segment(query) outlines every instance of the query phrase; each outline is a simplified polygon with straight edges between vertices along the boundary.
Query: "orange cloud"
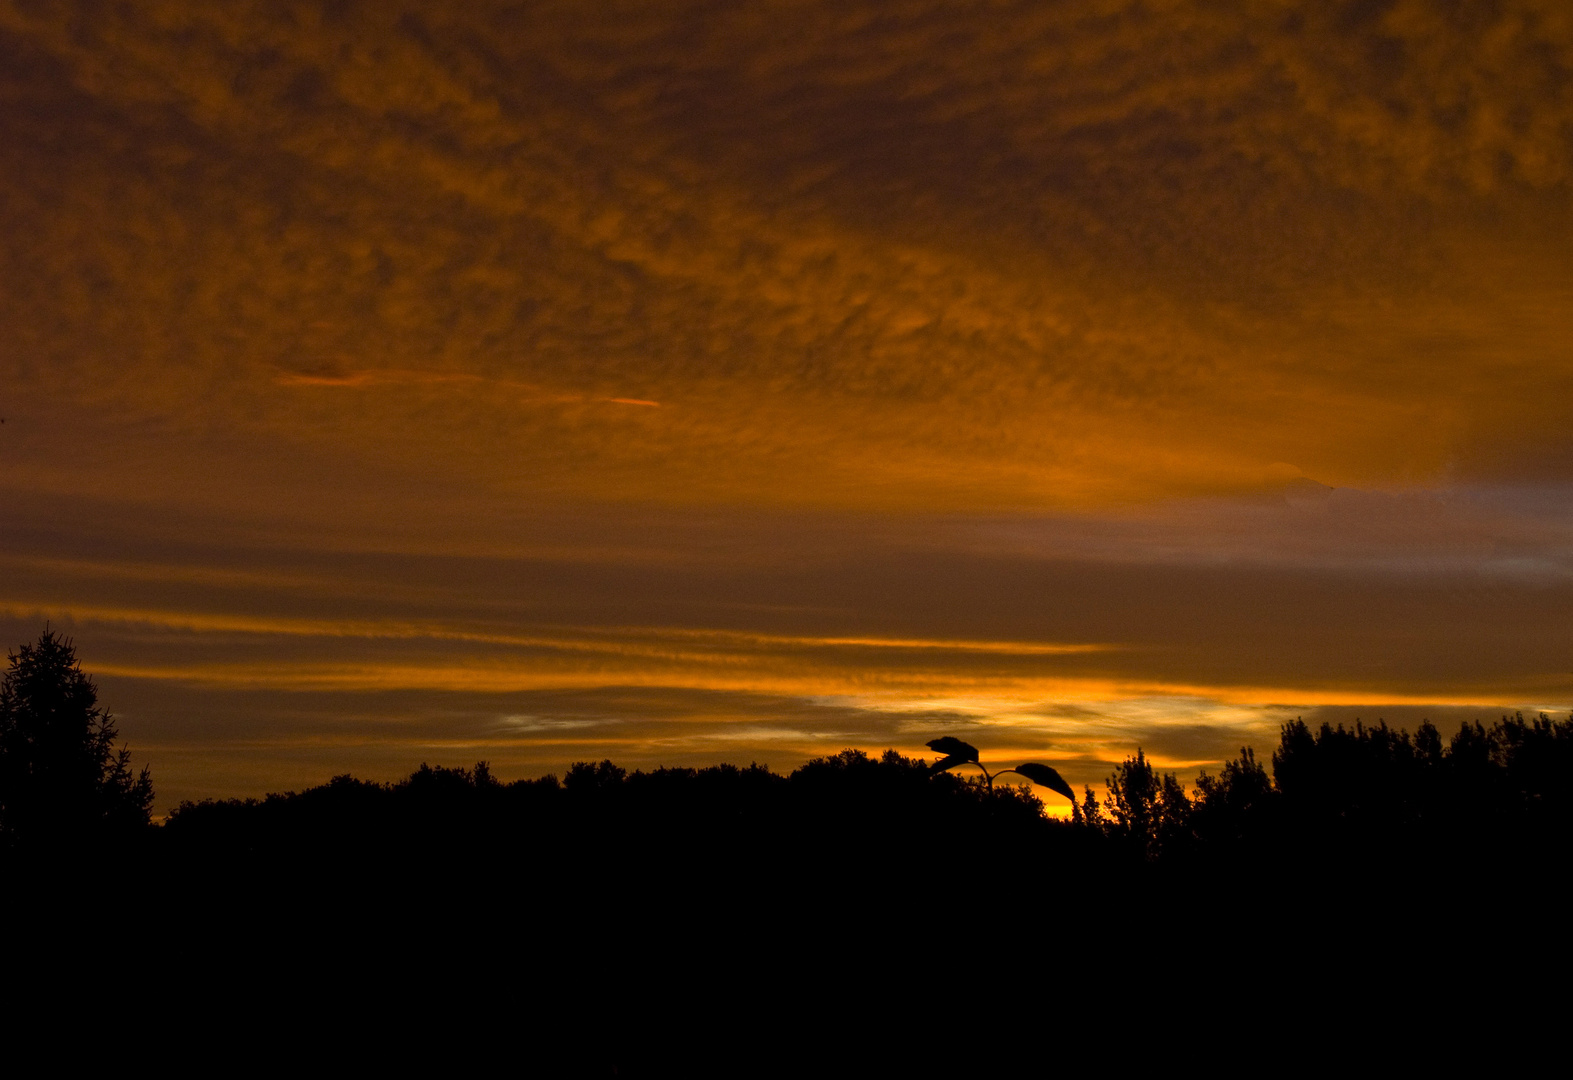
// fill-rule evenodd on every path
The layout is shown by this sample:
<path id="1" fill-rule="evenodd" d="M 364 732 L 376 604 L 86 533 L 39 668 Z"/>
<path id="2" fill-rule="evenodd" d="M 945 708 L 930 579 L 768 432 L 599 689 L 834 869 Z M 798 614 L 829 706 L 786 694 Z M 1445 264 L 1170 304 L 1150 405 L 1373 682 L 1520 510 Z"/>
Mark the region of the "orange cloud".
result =
<path id="1" fill-rule="evenodd" d="M 1402 484 L 1464 470 L 1534 469 L 1499 433 L 1513 416 L 1563 421 L 1567 215 L 1554 194 L 1567 176 L 1567 28 L 1555 12 L 1525 3 L 1474 17 L 1403 4 L 1367 19 L 1361 9 L 1008 5 L 986 20 L 932 9 L 788 6 L 727 14 L 677 50 L 671 5 L 634 6 L 618 28 L 587 24 L 549 5 L 524 14 L 415 5 L 399 13 L 198 11 L 179 4 L 89 16 L 87 8 L 0 9 L 32 77 L 14 85 L 30 104 L 11 115 L 12 280 L 42 283 L 12 300 L 13 357 L 49 357 L 50 382 L 84 406 L 191 434 L 216 421 L 246 437 L 379 457 L 482 486 L 518 476 L 600 497 L 819 505 L 1089 507 L 1251 487 L 1274 460 L 1333 484 Z M 570 408 L 554 419 L 510 418 L 496 387 L 566 406 L 684 401 L 683 413 L 630 424 Z M 405 398 L 303 406 L 289 389 L 402 387 Z M 66 149 L 30 115 L 59 115 L 91 154 Z"/>
<path id="2" fill-rule="evenodd" d="M 1204 699 L 1213 705 L 1565 699 L 1568 467 L 1573 461 L 1573 23 L 1557 4 L 1008 2 L 988 7 L 787 0 L 724 9 L 650 0 L 589 21 L 577 4 L 32 5 L 0 0 L 0 385 L 7 623 L 19 637 L 39 615 L 75 619 L 116 642 L 107 671 L 175 699 L 183 679 L 219 693 L 397 700 L 651 688 L 639 704 L 735 693 L 749 702 L 716 714 L 800 748 L 889 735 L 873 704 L 795 727 L 745 711 L 836 694 L 893 700 Z M 608 746 L 690 746 L 675 723 Z"/>

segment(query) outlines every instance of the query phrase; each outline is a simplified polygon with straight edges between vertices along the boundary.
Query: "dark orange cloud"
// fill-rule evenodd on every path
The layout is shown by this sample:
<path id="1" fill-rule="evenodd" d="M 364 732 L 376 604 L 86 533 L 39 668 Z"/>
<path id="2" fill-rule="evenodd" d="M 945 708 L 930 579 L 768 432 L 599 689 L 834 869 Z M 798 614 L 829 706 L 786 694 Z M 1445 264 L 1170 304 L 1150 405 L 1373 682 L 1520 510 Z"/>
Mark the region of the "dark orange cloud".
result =
<path id="1" fill-rule="evenodd" d="M 699 16 L 665 5 L 633 6 L 612 25 L 545 4 L 525 12 L 441 7 L 10 9 L 12 177 L 10 279 L 37 283 L 12 301 L 13 362 L 70 387 L 75 400 L 189 429 L 179 405 L 198 400 L 255 434 L 397 458 L 416 452 L 483 484 L 500 471 L 615 496 L 848 503 L 1074 505 L 1250 486 L 1276 461 L 1332 483 L 1391 484 L 1505 467 L 1500 424 L 1565 420 L 1566 260 L 1567 28 L 1552 8 L 1288 7 L 1005 6 L 985 19 L 937 9 L 799 5 Z M 409 372 L 405 398 L 317 409 L 266 391 L 276 365 L 311 380 L 325 370 Z M 565 413 L 522 420 L 464 380 L 529 384 Z M 673 411 L 638 428 L 572 410 L 581 400 L 664 401 Z"/>

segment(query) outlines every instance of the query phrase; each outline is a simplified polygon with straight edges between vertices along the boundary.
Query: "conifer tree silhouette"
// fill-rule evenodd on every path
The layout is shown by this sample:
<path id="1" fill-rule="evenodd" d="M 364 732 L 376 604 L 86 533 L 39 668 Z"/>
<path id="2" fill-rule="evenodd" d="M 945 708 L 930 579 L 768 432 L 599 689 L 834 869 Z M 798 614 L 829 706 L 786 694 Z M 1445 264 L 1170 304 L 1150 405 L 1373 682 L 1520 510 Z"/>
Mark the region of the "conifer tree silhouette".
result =
<path id="1" fill-rule="evenodd" d="M 97 687 L 81 668 L 71 641 L 46 628 L 37 641 L 8 656 L 9 665 L 0 683 L 0 843 L 12 845 L 88 838 L 129 831 L 149 825 L 153 793 L 149 769 L 133 775 L 126 748 L 115 748 L 118 735 L 112 716 L 97 704 Z"/>

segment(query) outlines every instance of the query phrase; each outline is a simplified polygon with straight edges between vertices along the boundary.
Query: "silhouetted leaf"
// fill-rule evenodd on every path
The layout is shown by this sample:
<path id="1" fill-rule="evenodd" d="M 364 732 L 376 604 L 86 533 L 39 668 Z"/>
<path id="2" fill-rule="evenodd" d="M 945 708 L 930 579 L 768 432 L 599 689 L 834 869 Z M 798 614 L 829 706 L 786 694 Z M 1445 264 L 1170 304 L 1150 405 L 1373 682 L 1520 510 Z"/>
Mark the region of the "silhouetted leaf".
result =
<path id="1" fill-rule="evenodd" d="M 952 754 L 935 763 L 930 767 L 933 772 L 947 771 L 960 765 L 974 763 L 971 759 L 958 755 Z"/>
<path id="2" fill-rule="evenodd" d="M 976 748 L 954 737 L 945 736 L 930 741 L 926 744 L 930 749 L 943 754 L 956 756 L 966 761 L 975 763 L 979 761 L 979 753 Z"/>
<path id="3" fill-rule="evenodd" d="M 1071 787 L 1054 768 L 1043 764 L 1029 762 L 1017 766 L 1015 771 L 1027 777 L 1035 783 L 1048 788 L 1074 801 L 1075 797 Z"/>

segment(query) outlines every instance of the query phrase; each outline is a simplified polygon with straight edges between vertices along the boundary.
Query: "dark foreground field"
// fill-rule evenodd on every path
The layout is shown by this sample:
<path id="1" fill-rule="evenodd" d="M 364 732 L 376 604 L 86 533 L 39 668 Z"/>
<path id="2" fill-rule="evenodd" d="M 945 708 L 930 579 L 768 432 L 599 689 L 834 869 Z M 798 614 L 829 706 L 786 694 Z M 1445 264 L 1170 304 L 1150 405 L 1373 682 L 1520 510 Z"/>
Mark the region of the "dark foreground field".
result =
<path id="1" fill-rule="evenodd" d="M 89 843 L 13 844 L 7 855 L 9 905 L 38 931 L 26 944 L 69 964 L 109 948 L 157 994 L 174 994 L 208 1024 L 241 1026 L 284 1005 L 302 1023 L 342 1016 L 412 1032 L 440 1017 L 516 1034 L 562 1071 L 641 1073 L 680 1062 L 728 1071 L 749 1046 L 798 1058 L 825 1037 L 896 1038 L 906 1054 L 930 1041 L 941 1058 L 998 1038 L 1024 1054 L 1022 1039 L 1065 1039 L 1059 1060 L 1097 1066 L 1114 1046 L 1197 1037 L 1257 1040 L 1276 1025 L 1324 1023 L 1339 1008 L 1424 1026 L 1458 1007 L 1531 1009 L 1554 1001 L 1533 988 L 1559 967 L 1567 935 L 1573 721 L 1511 718 L 1457 732 L 1286 727 L 1269 765 L 1247 753 L 1188 790 L 1137 755 L 1117 769 L 1101 800 L 1086 791 L 1071 822 L 1045 818 L 1037 798 L 1015 787 L 988 787 L 891 752 L 876 760 L 852 750 L 782 776 L 756 766 L 626 773 L 609 762 L 576 765 L 566 776 L 501 784 L 486 769 L 425 768 L 389 786 L 340 777 L 321 787 L 255 800 L 182 804 L 163 825 Z"/>

